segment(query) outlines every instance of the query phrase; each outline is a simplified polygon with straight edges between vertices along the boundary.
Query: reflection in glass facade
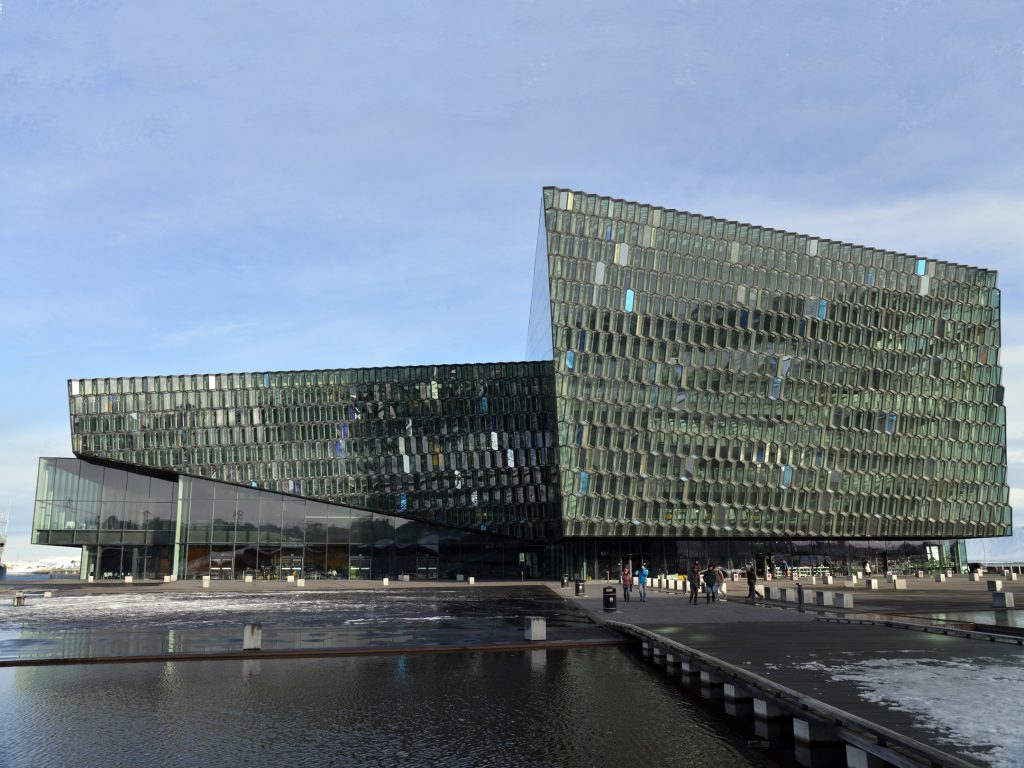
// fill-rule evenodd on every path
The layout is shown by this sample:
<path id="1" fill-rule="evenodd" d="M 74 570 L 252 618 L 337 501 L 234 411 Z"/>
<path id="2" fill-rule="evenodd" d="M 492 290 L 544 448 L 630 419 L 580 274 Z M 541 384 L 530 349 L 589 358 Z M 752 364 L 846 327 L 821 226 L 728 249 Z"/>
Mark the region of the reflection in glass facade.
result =
<path id="1" fill-rule="evenodd" d="M 454 578 L 458 573 L 485 577 L 506 577 L 536 565 L 538 546 L 498 536 L 469 532 L 207 479 L 84 460 L 44 458 L 40 460 L 35 513 L 35 543 L 83 547 L 82 575 L 108 579 L 131 575 L 142 578 L 158 578 L 172 574 L 183 577 L 282 579 L 291 576 L 315 579 L 377 578 L 407 573 L 412 578 Z"/>
<path id="2" fill-rule="evenodd" d="M 918 538 L 1010 535 L 1011 524 L 1006 481 L 1005 419 L 998 361 L 999 295 L 994 272 L 567 190 L 544 190 L 563 516 L 568 536 L 621 536 L 709 538 Z"/>
<path id="3" fill-rule="evenodd" d="M 562 189 L 544 189 L 526 355 L 540 362 L 71 380 L 69 386 L 73 450 L 80 458 L 120 463 L 109 491 L 98 464 L 79 461 L 77 496 L 61 491 L 58 459 L 42 466 L 35 532 L 39 541 L 89 547 L 171 547 L 171 566 L 181 575 L 224 567 L 231 573 L 312 566 L 327 573 L 373 573 L 372 535 L 335 547 L 335 536 L 353 536 L 349 514 L 400 530 L 414 521 L 437 537 L 468 534 L 545 545 L 535 572 L 593 574 L 641 557 L 675 571 L 694 558 L 770 564 L 780 554 L 802 561 L 852 561 L 875 550 L 927 561 L 961 557 L 963 538 L 1011 535 L 995 272 Z M 170 500 L 139 505 L 173 486 L 189 502 L 168 529 Z"/>

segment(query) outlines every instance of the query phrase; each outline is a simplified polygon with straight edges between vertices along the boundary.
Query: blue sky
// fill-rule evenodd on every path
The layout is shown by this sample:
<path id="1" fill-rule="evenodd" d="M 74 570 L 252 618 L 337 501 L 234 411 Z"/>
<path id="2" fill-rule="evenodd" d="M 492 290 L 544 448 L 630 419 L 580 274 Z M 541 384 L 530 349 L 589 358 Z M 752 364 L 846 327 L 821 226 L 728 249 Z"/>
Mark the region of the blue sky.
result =
<path id="1" fill-rule="evenodd" d="M 11 504 L 9 559 L 70 554 L 27 546 L 38 456 L 70 454 L 65 381 L 79 377 L 514 360 L 523 358 L 541 186 L 553 184 L 1000 270 L 1004 298 L 1003 362 L 1008 401 L 1011 502 L 1024 502 L 1024 311 L 1016 301 L 1024 286 L 1024 7 L 1018 2 L 515 2 L 263 2 L 3 0 L 0 13 L 0 333 L 0 510 Z M 987 557 L 1024 558 L 1023 535 L 985 543 Z"/>

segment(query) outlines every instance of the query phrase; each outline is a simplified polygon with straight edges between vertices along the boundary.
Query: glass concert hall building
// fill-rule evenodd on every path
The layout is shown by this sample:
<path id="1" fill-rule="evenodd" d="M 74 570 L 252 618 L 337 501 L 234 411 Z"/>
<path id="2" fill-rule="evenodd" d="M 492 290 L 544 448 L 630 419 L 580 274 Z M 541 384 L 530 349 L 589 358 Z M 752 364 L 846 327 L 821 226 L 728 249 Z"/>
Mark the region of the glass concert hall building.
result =
<path id="1" fill-rule="evenodd" d="M 1011 535 L 1000 363 L 1000 297 L 993 271 L 563 189 L 544 188 L 526 356 L 532 362 L 84 379 L 68 381 L 73 458 L 40 459 L 33 542 L 82 548 L 82 576 L 283 577 L 363 578 L 402 574 L 420 578 L 598 575 L 644 560 L 656 571 L 683 572 L 694 559 L 732 566 L 827 565 L 840 572 L 868 559 L 877 568 L 965 567 L 965 538 Z"/>

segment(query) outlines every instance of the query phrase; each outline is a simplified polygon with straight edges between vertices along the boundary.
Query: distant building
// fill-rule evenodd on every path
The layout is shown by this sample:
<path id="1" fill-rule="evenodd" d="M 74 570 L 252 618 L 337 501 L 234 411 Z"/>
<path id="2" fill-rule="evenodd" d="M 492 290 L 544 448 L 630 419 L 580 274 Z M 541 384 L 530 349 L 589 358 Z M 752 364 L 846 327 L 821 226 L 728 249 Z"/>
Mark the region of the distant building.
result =
<path id="1" fill-rule="evenodd" d="M 407 573 L 413 577 L 599 575 L 645 560 L 657 570 L 682 571 L 694 559 L 740 565 L 848 568 L 867 560 L 881 567 L 964 566 L 966 538 L 1010 535 L 1003 398 L 998 360 L 1000 303 L 995 272 L 567 190 L 545 188 L 526 354 L 533 362 L 70 380 L 69 391 L 74 459 L 41 459 L 33 542 L 82 547 L 82 575 L 195 576 L 286 575 L 369 577 Z"/>

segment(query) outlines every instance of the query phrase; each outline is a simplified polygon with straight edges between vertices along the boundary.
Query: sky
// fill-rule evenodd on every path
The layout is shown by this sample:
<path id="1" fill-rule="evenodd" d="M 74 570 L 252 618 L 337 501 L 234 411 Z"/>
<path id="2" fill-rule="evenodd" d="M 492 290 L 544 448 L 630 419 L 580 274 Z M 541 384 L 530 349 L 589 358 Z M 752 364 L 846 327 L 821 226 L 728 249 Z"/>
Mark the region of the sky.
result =
<path id="1" fill-rule="evenodd" d="M 541 187 L 554 185 L 997 270 L 1003 294 L 1002 362 L 1006 387 L 1011 504 L 1024 502 L 1024 260 L 1024 6 L 1018 2 L 676 2 L 614 3 L 601 0 L 492 3 L 422 0 L 365 3 L 162 0 L 0 0 L 0 499 L 0 514 L 10 507 L 8 560 L 66 556 L 72 551 L 28 546 L 38 456 L 71 456 L 66 382 L 69 378 L 521 360 L 524 355 Z M 1016 516 L 1014 537 L 969 543 L 971 558 L 1024 559 L 1024 517 Z"/>

